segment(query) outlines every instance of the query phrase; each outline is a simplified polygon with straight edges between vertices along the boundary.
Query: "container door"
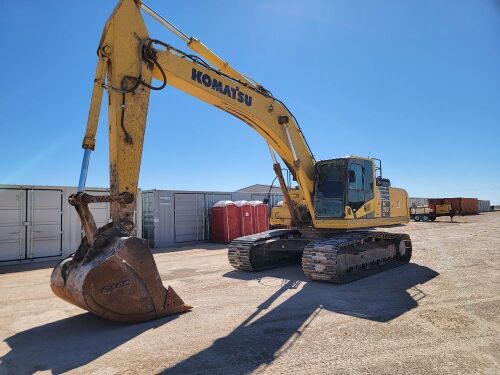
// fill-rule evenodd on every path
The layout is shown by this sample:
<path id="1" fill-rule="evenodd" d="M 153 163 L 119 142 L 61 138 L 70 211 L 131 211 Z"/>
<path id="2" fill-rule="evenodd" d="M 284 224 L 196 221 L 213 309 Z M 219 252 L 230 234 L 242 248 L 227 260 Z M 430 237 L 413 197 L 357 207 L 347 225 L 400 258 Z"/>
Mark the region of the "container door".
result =
<path id="1" fill-rule="evenodd" d="M 158 206 L 155 206 L 156 210 L 153 217 L 154 231 L 154 247 L 163 247 L 175 243 L 175 228 L 174 205 L 175 201 L 174 194 L 160 191 L 156 191 L 157 196 Z"/>
<path id="2" fill-rule="evenodd" d="M 0 189 L 0 261 L 19 260 L 25 258 L 26 228 L 25 230 L 26 207 L 26 194 L 24 190 L 18 189 Z"/>
<path id="3" fill-rule="evenodd" d="M 28 196 L 27 215 L 28 222 L 27 231 L 27 258 L 36 258 L 62 255 L 62 190 L 38 190 L 32 189 L 27 191 Z"/>
<path id="4" fill-rule="evenodd" d="M 151 248 L 155 247 L 154 246 L 154 212 L 155 214 L 154 205 L 154 196 L 152 192 L 146 192 L 142 194 L 142 213 L 143 217 L 142 224 L 142 232 L 143 238 L 147 240 Z"/>
<path id="5" fill-rule="evenodd" d="M 174 216 L 175 238 L 175 242 L 185 242 L 205 240 L 205 205 L 204 194 L 176 193 L 174 196 Z"/>

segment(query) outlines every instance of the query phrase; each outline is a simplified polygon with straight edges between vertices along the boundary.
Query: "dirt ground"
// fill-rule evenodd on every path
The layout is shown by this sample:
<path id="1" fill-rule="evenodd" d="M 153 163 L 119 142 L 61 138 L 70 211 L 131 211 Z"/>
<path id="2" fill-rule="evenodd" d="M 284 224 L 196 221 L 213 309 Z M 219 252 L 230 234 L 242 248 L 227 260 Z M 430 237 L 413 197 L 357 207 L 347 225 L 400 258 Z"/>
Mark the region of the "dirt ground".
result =
<path id="1" fill-rule="evenodd" d="M 414 223 L 390 230 L 409 233 L 413 241 L 414 255 L 410 264 L 342 286 L 306 281 L 298 265 L 257 273 L 236 272 L 228 265 L 225 247 L 211 244 L 200 244 L 156 252 L 155 257 L 164 283 L 172 285 L 185 301 L 195 306 L 191 312 L 151 322 L 133 325 L 116 324 L 98 318 L 56 298 L 48 287 L 52 263 L 4 267 L 0 268 L 0 373 L 20 374 L 33 372 L 118 374 L 155 373 L 201 374 L 294 373 L 302 374 L 365 373 L 387 374 L 474 373 L 499 374 L 500 367 L 500 212 L 456 218 L 454 224 L 444 217 L 433 223 Z"/>

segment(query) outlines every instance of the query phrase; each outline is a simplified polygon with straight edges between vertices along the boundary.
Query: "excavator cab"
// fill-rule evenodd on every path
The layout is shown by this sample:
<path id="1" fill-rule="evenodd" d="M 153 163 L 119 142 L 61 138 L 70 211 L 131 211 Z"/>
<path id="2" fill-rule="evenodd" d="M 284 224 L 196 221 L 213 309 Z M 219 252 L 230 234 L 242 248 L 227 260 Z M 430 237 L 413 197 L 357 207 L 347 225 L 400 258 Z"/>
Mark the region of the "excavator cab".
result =
<path id="1" fill-rule="evenodd" d="M 346 217 L 349 211 L 354 213 L 366 203 L 374 198 L 374 162 L 370 159 L 352 157 L 319 161 L 317 164 L 317 175 L 314 198 L 315 214 L 316 218 L 323 218 L 340 219 Z"/>

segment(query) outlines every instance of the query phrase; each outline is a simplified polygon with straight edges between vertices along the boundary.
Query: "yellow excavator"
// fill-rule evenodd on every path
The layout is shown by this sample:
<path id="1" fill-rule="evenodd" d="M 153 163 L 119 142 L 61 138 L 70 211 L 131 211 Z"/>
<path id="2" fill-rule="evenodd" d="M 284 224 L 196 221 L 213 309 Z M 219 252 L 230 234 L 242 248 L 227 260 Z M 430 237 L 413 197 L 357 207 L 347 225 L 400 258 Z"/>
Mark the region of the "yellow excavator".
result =
<path id="1" fill-rule="evenodd" d="M 273 166 L 282 190 L 293 228 L 273 230 L 236 239 L 228 246 L 229 263 L 238 270 L 255 271 L 301 261 L 304 274 L 311 279 L 343 283 L 409 262 L 411 255 L 411 241 L 408 235 L 371 230 L 376 227 L 397 225 L 409 222 L 408 196 L 404 190 L 391 187 L 388 179 L 382 177 L 381 162 L 375 159 L 352 156 L 328 160 L 316 161 L 294 116 L 284 104 L 256 81 L 237 71 L 198 40 L 183 33 L 140 0 L 120 0 L 106 24 L 97 51 L 98 59 L 86 131 L 83 143 L 84 154 L 78 192 L 70 197 L 70 202 L 78 212 L 85 234 L 77 251 L 56 266 L 51 277 L 51 289 L 62 299 L 110 320 L 130 322 L 144 321 L 192 309 L 169 287 L 164 287 L 147 242 L 135 236 L 134 211 L 150 90 L 159 90 L 169 85 L 237 117 L 254 129 L 267 141 L 273 162 Z M 104 88 L 108 93 L 110 196 L 92 196 L 84 192 L 90 154 L 94 147 L 100 109 Z M 187 53 L 159 40 L 150 38 L 142 16 L 142 10 L 182 39 L 195 54 Z M 112 223 L 97 229 L 88 204 L 110 201 Z M 298 186 L 292 190 L 286 186 L 277 157 L 282 159 Z"/>

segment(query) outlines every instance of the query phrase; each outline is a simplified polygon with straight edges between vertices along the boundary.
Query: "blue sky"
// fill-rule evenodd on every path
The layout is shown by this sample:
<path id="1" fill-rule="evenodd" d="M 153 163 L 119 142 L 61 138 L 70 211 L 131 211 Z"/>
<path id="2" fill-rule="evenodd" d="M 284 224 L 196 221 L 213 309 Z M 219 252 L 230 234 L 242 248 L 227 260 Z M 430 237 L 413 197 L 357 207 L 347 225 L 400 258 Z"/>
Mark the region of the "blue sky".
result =
<path id="1" fill-rule="evenodd" d="M 148 4 L 188 34 L 197 37 L 235 67 L 260 82 L 289 107 L 298 119 L 317 159 L 327 159 L 352 154 L 383 159 L 384 174 L 391 179 L 393 185 L 406 188 L 412 196 L 476 196 L 500 204 L 500 3 L 492 0 L 472 1 L 339 1 L 335 0 L 171 1 L 150 0 Z M 0 183 L 56 185 L 77 185 L 82 156 L 81 143 L 85 127 L 96 60 L 95 53 L 104 24 L 116 1 L 13 1 L 1 0 L 0 27 L 2 86 L 0 105 L 2 135 L 0 153 Z M 274 176 L 266 144 L 255 132 L 235 118 L 171 88 L 151 94 L 140 181 L 141 188 L 204 190 L 233 190 L 256 183 L 270 183 Z M 106 110 L 101 115 L 96 151 L 92 155 L 87 186 L 108 186 Z M 187 46 L 144 14 L 151 35 L 186 51 Z"/>

